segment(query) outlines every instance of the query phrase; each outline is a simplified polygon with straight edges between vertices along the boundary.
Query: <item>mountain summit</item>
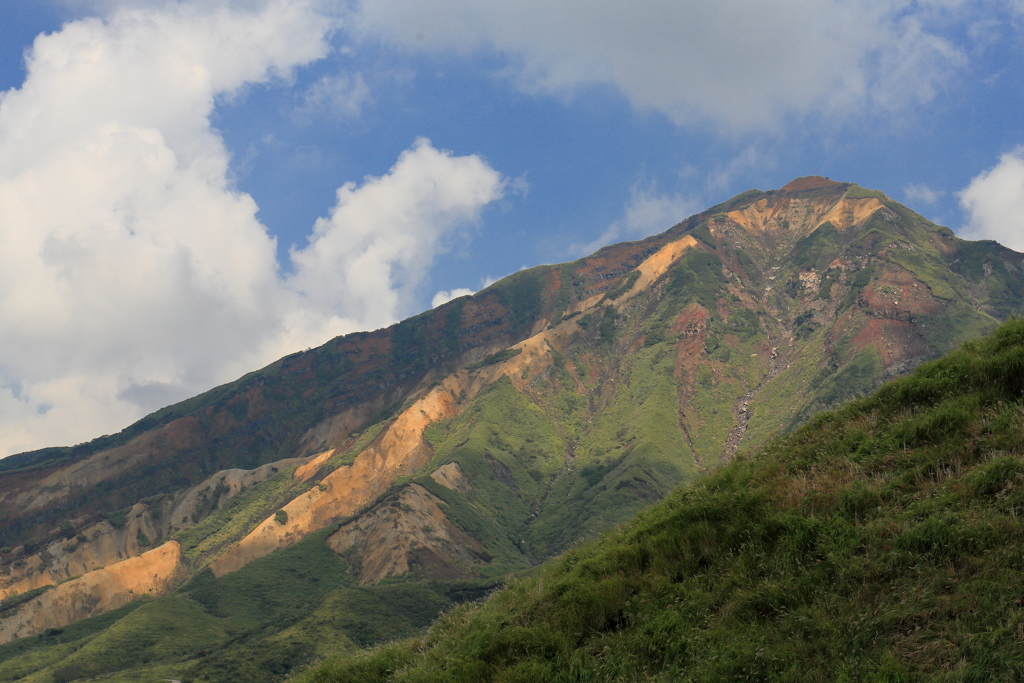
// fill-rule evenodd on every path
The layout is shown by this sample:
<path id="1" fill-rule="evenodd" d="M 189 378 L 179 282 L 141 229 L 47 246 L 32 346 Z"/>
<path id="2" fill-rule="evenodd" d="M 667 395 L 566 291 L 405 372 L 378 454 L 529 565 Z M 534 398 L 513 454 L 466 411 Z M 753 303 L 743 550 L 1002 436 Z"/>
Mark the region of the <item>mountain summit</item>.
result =
<path id="1" fill-rule="evenodd" d="M 267 680 L 327 648 L 353 647 L 408 633 L 454 602 L 471 598 L 586 538 L 618 524 L 678 486 L 796 426 L 821 409 L 859 395 L 1024 311 L 1024 256 L 990 242 L 965 242 L 875 190 L 808 176 L 774 191 L 748 191 L 648 239 L 610 246 L 575 262 L 521 271 L 485 289 L 382 330 L 343 336 L 151 415 L 123 432 L 72 448 L 45 449 L 0 460 L 0 643 L 0 678 L 28 670 L 72 680 L 139 665 L 114 655 L 119 631 L 182 623 L 193 636 L 171 630 L 152 641 L 145 655 L 175 677 Z M 70 627 L 81 656 L 72 671 L 56 646 Z"/>

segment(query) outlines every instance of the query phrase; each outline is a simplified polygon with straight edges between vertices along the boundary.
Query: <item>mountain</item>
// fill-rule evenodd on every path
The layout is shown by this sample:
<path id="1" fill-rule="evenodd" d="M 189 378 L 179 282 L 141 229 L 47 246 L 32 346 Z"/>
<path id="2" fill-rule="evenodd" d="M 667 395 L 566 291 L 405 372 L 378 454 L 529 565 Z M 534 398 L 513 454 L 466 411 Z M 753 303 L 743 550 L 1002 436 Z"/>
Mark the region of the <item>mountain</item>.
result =
<path id="1" fill-rule="evenodd" d="M 483 290 L 383 330 L 346 335 L 149 416 L 121 433 L 72 448 L 45 449 L 0 460 L 0 663 L 1 680 L 68 680 L 142 669 L 182 680 L 272 680 L 311 658 L 413 633 L 453 604 L 482 595 L 581 540 L 615 527 L 681 485 L 797 427 L 819 411 L 855 397 L 1024 311 L 1024 257 L 993 242 L 965 242 L 876 191 L 811 176 L 770 192 L 749 191 L 648 239 L 608 247 L 576 262 L 521 271 Z"/>
<path id="2" fill-rule="evenodd" d="M 575 548 L 544 568 L 539 576 L 515 583 L 486 601 L 450 611 L 422 637 L 322 664 L 296 680 L 310 683 L 549 681 L 701 681 L 772 680 L 813 681 L 1020 680 L 1024 674 L 1024 642 L 1021 638 L 1024 529 L 1017 515 L 1024 500 L 1024 321 L 1014 320 L 992 334 L 881 388 L 876 394 L 817 417 L 787 439 L 677 491 L 598 542 Z"/>

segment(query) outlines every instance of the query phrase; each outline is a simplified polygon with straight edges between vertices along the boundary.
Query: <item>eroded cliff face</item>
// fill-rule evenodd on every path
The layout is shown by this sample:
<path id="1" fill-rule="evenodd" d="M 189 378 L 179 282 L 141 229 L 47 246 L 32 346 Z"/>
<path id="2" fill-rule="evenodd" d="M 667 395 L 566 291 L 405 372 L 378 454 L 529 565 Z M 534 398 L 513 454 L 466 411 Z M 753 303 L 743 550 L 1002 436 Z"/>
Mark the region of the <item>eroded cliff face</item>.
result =
<path id="1" fill-rule="evenodd" d="M 287 459 L 267 464 L 253 470 L 232 469 L 219 472 L 196 486 L 176 493 L 137 503 L 125 512 L 117 512 L 90 524 L 65 522 L 67 533 L 36 552 L 26 555 L 23 548 L 13 549 L 14 560 L 7 563 L 4 573 L 0 573 L 0 600 L 87 574 L 99 568 L 113 565 L 151 550 L 174 532 L 194 525 L 216 510 L 222 509 L 234 497 L 291 466 L 297 466 L 294 477 L 301 480 L 308 479 L 329 455 L 331 451 L 319 456 Z"/>
<path id="2" fill-rule="evenodd" d="M 421 578 L 437 580 L 450 580 L 472 576 L 466 568 L 488 562 L 490 557 L 480 542 L 452 524 L 442 509 L 443 502 L 418 485 L 413 484 L 399 492 L 396 496 L 373 507 L 357 519 L 344 525 L 326 540 L 331 549 L 345 557 L 358 569 L 359 584 L 375 583 L 387 576 L 412 573 Z"/>
<path id="3" fill-rule="evenodd" d="M 275 550 L 289 545 L 341 518 L 357 513 L 383 493 L 402 475 L 412 474 L 428 464 L 433 453 L 422 433 L 430 424 L 456 416 L 468 402 L 485 387 L 506 376 L 520 391 L 552 365 L 552 351 L 565 351 L 582 332 L 577 319 L 564 320 L 553 326 L 543 319 L 533 328 L 541 331 L 508 348 L 519 353 L 510 358 L 475 370 L 461 370 L 446 377 L 403 412 L 348 466 L 342 466 L 323 477 L 320 485 L 282 507 L 283 514 L 269 517 L 239 543 L 210 564 L 212 571 L 219 577 Z M 665 245 L 636 267 L 640 274 L 632 288 L 617 298 L 617 306 L 625 306 L 629 299 L 663 274 L 680 255 L 698 243 L 692 237 L 687 236 Z M 569 315 L 591 311 L 599 306 L 602 296 L 595 295 L 579 302 L 569 310 Z M 402 573 L 393 567 L 387 573 Z M 372 570 L 368 576 L 376 576 L 378 571 Z"/>
<path id="4" fill-rule="evenodd" d="M 125 508 L 152 495 L 192 488 L 223 469 L 253 469 L 280 459 L 281 454 L 305 458 L 343 445 L 373 421 L 376 415 L 422 390 L 431 372 L 451 372 L 461 364 L 521 339 L 529 331 L 494 292 L 438 309 L 419 321 L 411 340 L 402 334 L 408 325 L 340 337 L 319 348 L 291 355 L 240 380 L 149 416 L 120 434 L 73 448 L 47 450 L 7 458 L 0 467 L 0 545 L 48 544 L 63 533 L 60 521 L 89 518 L 101 512 Z"/>
<path id="5" fill-rule="evenodd" d="M 160 539 L 159 529 L 154 525 L 147 506 L 139 502 L 120 520 L 117 526 L 105 520 L 92 524 L 72 538 L 55 541 L 42 550 L 31 555 L 16 566 L 12 565 L 9 574 L 0 575 L 0 600 L 48 585 L 54 585 L 69 578 L 84 575 L 98 569 L 139 555 L 153 547 L 153 539 Z"/>
<path id="6" fill-rule="evenodd" d="M 50 628 L 56 628 L 118 608 L 141 596 L 162 594 L 172 586 L 179 570 L 180 548 L 178 543 L 171 541 L 159 547 L 111 566 L 95 570 L 54 587 L 26 602 L 0 620 L 0 644 L 22 637 L 35 634 Z"/>

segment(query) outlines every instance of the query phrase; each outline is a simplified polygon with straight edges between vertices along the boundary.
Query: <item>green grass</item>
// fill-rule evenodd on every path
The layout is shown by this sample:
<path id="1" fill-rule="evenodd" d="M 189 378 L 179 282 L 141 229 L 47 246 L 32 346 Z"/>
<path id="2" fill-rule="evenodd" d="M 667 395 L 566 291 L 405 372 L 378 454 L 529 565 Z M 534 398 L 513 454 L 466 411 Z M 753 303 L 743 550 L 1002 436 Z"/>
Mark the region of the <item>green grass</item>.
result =
<path id="1" fill-rule="evenodd" d="M 61 661 L 67 654 L 80 648 L 88 640 L 117 622 L 148 602 L 148 598 L 142 598 L 115 610 L 59 628 L 52 628 L 35 635 L 19 639 L 0 646 L 0 682 L 17 681 L 32 673 L 48 667 Z"/>
<path id="2" fill-rule="evenodd" d="M 605 405 L 593 406 L 593 414 L 578 419 L 584 428 L 580 431 L 570 468 L 557 479 L 530 527 L 527 537 L 543 557 L 559 551 L 581 537 L 593 536 L 616 525 L 696 473 L 696 466 L 678 425 L 678 397 L 673 375 L 673 360 L 670 347 L 660 343 L 623 358 Z"/>
<path id="3" fill-rule="evenodd" d="M 204 649 L 222 644 L 228 637 L 222 625 L 194 602 L 174 596 L 167 596 L 148 602 L 98 635 L 52 668 L 52 678 L 56 683 L 94 677 L 106 673 L 141 667 L 153 662 L 185 661 Z"/>
<path id="4" fill-rule="evenodd" d="M 303 682 L 378 681 L 736 681 L 932 681 L 1020 680 L 1024 675 L 1024 601 L 1024 527 L 1017 516 L 1024 507 L 1024 321 L 1011 321 L 985 339 L 971 343 L 862 399 L 817 417 L 793 435 L 670 496 L 600 541 L 570 550 L 535 577 L 515 583 L 483 603 L 464 606 L 442 617 L 425 636 L 326 662 L 296 679 Z"/>
<path id="5" fill-rule="evenodd" d="M 325 545 L 324 540 L 333 531 L 333 527 L 320 531 L 281 551 L 270 554 L 218 579 L 208 570 L 204 570 L 181 588 L 179 592 L 200 604 L 211 614 L 225 620 L 226 627 L 232 634 L 257 629 L 269 623 L 291 623 L 304 616 L 322 596 L 334 589 L 354 585 L 354 577 L 348 564 Z"/>
<path id="6" fill-rule="evenodd" d="M 185 559 L 192 562 L 197 568 L 203 566 L 205 559 L 213 557 L 218 551 L 241 539 L 276 510 L 299 493 L 309 489 L 309 483 L 295 481 L 291 476 L 297 466 L 293 465 L 231 499 L 223 508 L 214 512 L 199 522 L 175 533 L 170 537 L 180 542 Z"/>
<path id="7" fill-rule="evenodd" d="M 359 454 L 368 447 L 373 440 L 382 430 L 393 421 L 389 419 L 385 419 L 375 423 L 360 434 L 355 443 L 346 451 L 342 453 L 338 453 L 331 457 L 325 464 L 324 469 L 328 471 L 332 471 L 343 465 L 351 465 Z"/>
<path id="8" fill-rule="evenodd" d="M 845 196 L 851 199 L 855 199 L 876 198 L 884 201 L 886 199 L 885 195 L 881 191 L 864 188 L 852 183 L 847 190 Z"/>
<path id="9" fill-rule="evenodd" d="M 425 479 L 419 480 L 449 504 L 448 514 L 454 522 L 483 543 L 491 554 L 499 558 L 493 571 L 503 575 L 511 569 L 526 567 L 523 553 L 531 554 L 530 547 L 521 547 L 524 530 L 530 519 L 533 505 L 547 484 L 563 468 L 566 444 L 551 416 L 521 393 L 515 390 L 508 378 L 502 378 L 479 394 L 463 412 L 441 430 L 433 430 L 427 434 L 435 443 L 435 454 L 431 469 L 449 462 L 457 462 L 473 487 L 466 495 L 441 489 Z"/>
<path id="10" fill-rule="evenodd" d="M 118 610 L 59 629 L 51 629 L 39 635 L 10 643 L 0 648 L 0 681 L 36 681 L 44 683 L 60 683 L 73 680 L 89 680 L 115 672 L 132 672 L 140 676 L 151 666 L 170 666 L 176 674 L 186 668 L 181 664 L 205 648 L 221 644 L 228 638 L 221 625 L 192 601 L 171 596 L 154 599 L 140 599 Z"/>

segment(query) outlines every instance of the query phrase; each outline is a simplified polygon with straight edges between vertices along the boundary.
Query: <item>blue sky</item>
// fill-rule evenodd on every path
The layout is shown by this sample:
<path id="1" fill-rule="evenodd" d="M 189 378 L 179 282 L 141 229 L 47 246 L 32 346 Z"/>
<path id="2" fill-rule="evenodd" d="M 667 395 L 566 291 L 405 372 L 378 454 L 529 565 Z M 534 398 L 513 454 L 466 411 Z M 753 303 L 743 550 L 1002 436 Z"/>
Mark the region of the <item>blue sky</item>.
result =
<path id="1" fill-rule="evenodd" d="M 134 0 L 0 2 L 0 454 L 76 442 L 120 429 L 143 414 L 338 334 L 383 326 L 526 266 L 570 260 L 611 242 L 647 236 L 748 188 L 778 188 L 796 176 L 818 174 L 878 189 L 966 237 L 995 239 L 1024 251 L 1024 3 L 945 0 L 642 0 L 638 2 L 338 0 Z"/>

